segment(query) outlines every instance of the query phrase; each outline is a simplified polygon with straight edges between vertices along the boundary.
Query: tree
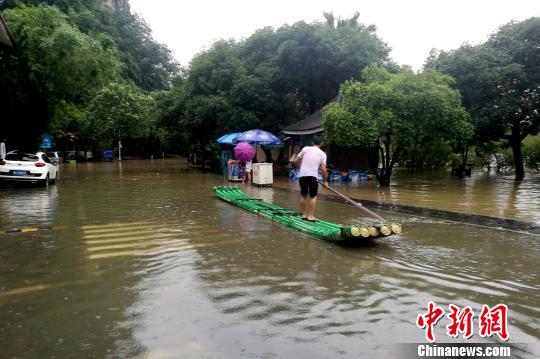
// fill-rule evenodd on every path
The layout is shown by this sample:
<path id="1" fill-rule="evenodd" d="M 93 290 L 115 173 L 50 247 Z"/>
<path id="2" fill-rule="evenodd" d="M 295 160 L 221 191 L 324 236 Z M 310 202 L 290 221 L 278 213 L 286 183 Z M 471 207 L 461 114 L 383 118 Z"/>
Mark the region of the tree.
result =
<path id="1" fill-rule="evenodd" d="M 177 75 L 181 69 L 173 57 L 171 52 L 166 46 L 155 41 L 152 36 L 152 32 L 150 28 L 141 17 L 129 11 L 129 5 L 123 9 L 114 9 L 105 4 L 105 0 L 6 0 L 0 3 L 0 7 L 7 8 L 19 8 L 25 5 L 38 6 L 49 5 L 58 9 L 68 17 L 70 24 L 75 26 L 86 35 L 93 36 L 97 34 L 106 34 L 113 46 L 118 49 L 118 54 L 123 63 L 122 74 L 124 78 L 130 80 L 147 91 L 160 90 L 170 88 L 172 79 Z"/>
<path id="2" fill-rule="evenodd" d="M 302 22 L 283 26 L 275 30 L 268 28 L 260 29 L 243 41 L 225 40 L 216 41 L 210 48 L 197 55 L 192 61 L 186 73 L 185 81 L 174 86 L 171 96 L 178 96 L 176 100 L 163 95 L 162 100 L 175 105 L 170 107 L 171 115 L 161 111 L 159 116 L 165 121 L 178 122 L 188 135 L 183 137 L 203 146 L 225 132 L 240 131 L 255 127 L 275 131 L 322 107 L 338 94 L 340 83 L 347 79 L 358 77 L 361 70 L 371 62 L 387 63 L 389 48 L 376 36 L 374 27 L 367 27 L 357 21 L 357 15 L 346 26 L 330 27 L 320 23 L 309 24 Z"/>
<path id="3" fill-rule="evenodd" d="M 113 15 L 114 26 L 112 36 L 119 49 L 121 58 L 126 65 L 123 72 L 125 78 L 131 80 L 143 89 L 149 91 L 168 89 L 171 87 L 171 82 L 174 76 L 178 75 L 181 69 L 174 59 L 171 52 L 165 45 L 158 43 L 153 39 L 150 27 L 145 23 L 143 19 L 127 11 L 115 11 Z"/>
<path id="4" fill-rule="evenodd" d="M 87 109 L 88 115 L 87 125 L 85 129 L 85 135 L 89 138 L 96 149 L 106 149 L 112 147 L 116 139 L 120 139 L 130 141 L 147 137 L 150 133 L 152 126 L 152 121 L 151 112 L 153 108 L 154 101 L 152 97 L 143 93 L 139 88 L 132 84 L 111 83 L 98 91 L 95 97 L 91 100 Z"/>
<path id="5" fill-rule="evenodd" d="M 35 98 L 31 100 L 37 104 L 43 103 L 46 110 L 45 118 L 40 118 L 42 125 L 38 128 L 50 130 L 55 133 L 79 128 L 84 118 L 83 108 L 85 102 L 100 87 L 118 77 L 121 65 L 114 46 L 108 47 L 104 36 L 94 37 L 81 33 L 76 27 L 69 23 L 67 16 L 54 7 L 42 5 L 30 7 L 23 7 L 7 10 L 5 16 L 18 46 L 17 55 L 27 72 L 29 80 L 35 89 Z M 4 73 L 0 76 L 14 76 L 9 73 Z"/>
<path id="6" fill-rule="evenodd" d="M 537 133 L 540 125 L 540 17 L 534 17 L 521 22 L 511 22 L 503 26 L 484 43 L 476 46 L 465 45 L 456 50 L 448 52 L 433 53 L 427 62 L 427 66 L 436 68 L 456 78 L 456 87 L 462 92 L 465 105 L 477 127 L 476 136 L 476 143 L 481 144 L 494 140 L 501 139 L 507 140 L 513 151 L 516 181 L 522 180 L 525 176 L 522 149 L 522 142 L 528 135 Z"/>
<path id="7" fill-rule="evenodd" d="M 378 147 L 382 166 L 377 172 L 379 183 L 384 186 L 389 186 L 393 168 L 396 162 L 403 158 L 404 153 L 422 145 L 432 144 L 437 141 L 448 141 L 461 138 L 467 138 L 472 132 L 472 127 L 468 120 L 467 114 L 461 105 L 459 93 L 449 87 L 453 79 L 433 70 L 426 70 L 418 74 L 405 70 L 395 75 L 378 66 L 374 65 L 363 70 L 364 82 L 347 81 L 342 84 L 340 93 L 342 97 L 341 103 L 328 105 L 323 112 L 323 124 L 326 140 L 339 145 L 351 147 L 360 146 L 371 147 L 375 144 Z"/>

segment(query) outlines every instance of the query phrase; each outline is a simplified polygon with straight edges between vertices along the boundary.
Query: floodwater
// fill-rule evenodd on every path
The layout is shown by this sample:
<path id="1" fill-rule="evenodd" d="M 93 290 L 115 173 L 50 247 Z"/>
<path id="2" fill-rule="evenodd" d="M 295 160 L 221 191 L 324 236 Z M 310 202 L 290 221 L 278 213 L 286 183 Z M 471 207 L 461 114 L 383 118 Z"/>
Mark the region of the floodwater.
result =
<path id="1" fill-rule="evenodd" d="M 452 177 L 448 171 L 430 172 L 412 174 L 405 170 L 396 170 L 392 178 L 392 185 L 388 187 L 378 187 L 376 181 L 344 182 L 336 182 L 331 185 L 341 192 L 355 198 L 389 203 L 410 205 L 427 208 L 432 208 L 504 218 L 528 221 L 540 225 L 540 173 L 531 172 L 527 174 L 526 180 L 520 183 L 515 183 L 513 173 L 499 174 L 493 172 L 489 173 L 485 171 L 473 171 L 471 177 L 460 178 Z M 286 181 L 279 181 L 278 186 L 297 188 L 297 183 Z"/>
<path id="2" fill-rule="evenodd" d="M 403 223 L 403 233 L 363 246 L 339 246 L 301 234 L 219 200 L 212 193 L 212 186 L 226 184 L 219 175 L 190 170 L 178 161 L 126 161 L 122 163 L 63 165 L 60 182 L 47 188 L 0 188 L 0 229 L 42 228 L 36 231 L 0 234 L 0 349 L 2 358 L 353 358 L 387 358 L 400 343 L 425 343 L 425 332 L 414 324 L 418 315 L 425 313 L 429 300 L 448 311 L 449 303 L 474 310 L 474 336 L 468 340 L 446 336 L 447 317 L 440 320 L 435 329 L 437 342 L 497 343 L 497 337 L 483 338 L 478 335 L 478 317 L 483 305 L 507 304 L 509 341 L 515 357 L 534 358 L 540 356 L 540 280 L 539 275 L 540 235 L 434 220 L 393 212 L 378 212 L 390 221 Z M 540 189 L 532 184 L 510 196 L 503 182 L 473 178 L 468 181 L 432 187 L 460 204 L 455 186 L 464 186 L 472 202 L 482 199 L 483 209 L 536 222 Z M 353 207 L 320 198 L 317 216 L 344 224 L 370 220 Z M 404 202 L 418 192 L 418 205 L 454 206 L 437 202 L 433 193 L 403 178 L 388 194 Z M 277 188 L 244 187 L 252 196 L 298 210 L 297 193 Z M 514 198 L 514 205 L 506 205 L 506 200 Z M 423 185 L 431 186 L 425 177 Z"/>

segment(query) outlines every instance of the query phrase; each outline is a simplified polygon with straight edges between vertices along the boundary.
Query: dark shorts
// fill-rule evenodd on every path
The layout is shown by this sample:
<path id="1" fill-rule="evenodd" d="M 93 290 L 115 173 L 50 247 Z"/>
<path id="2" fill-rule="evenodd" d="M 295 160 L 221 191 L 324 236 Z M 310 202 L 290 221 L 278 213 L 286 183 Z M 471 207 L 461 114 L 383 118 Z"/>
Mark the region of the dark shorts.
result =
<path id="1" fill-rule="evenodd" d="M 318 185 L 317 178 L 312 176 L 308 176 L 304 177 L 299 177 L 299 182 L 301 190 L 301 195 L 305 196 L 309 194 L 310 197 L 316 197 L 318 192 Z"/>

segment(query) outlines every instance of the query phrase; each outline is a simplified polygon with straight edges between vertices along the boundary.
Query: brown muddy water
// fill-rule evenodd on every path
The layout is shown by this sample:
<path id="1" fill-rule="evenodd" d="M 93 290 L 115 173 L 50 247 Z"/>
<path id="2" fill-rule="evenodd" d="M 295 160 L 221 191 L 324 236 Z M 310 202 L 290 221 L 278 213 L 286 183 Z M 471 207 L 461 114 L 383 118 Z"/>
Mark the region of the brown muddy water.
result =
<path id="1" fill-rule="evenodd" d="M 63 165 L 59 183 L 48 188 L 0 188 L 0 229 L 43 228 L 35 232 L 0 233 L 0 358 L 326 358 L 389 357 L 399 343 L 425 343 L 424 332 L 414 324 L 418 315 L 425 313 L 429 300 L 446 309 L 452 304 L 471 307 L 475 313 L 475 332 L 470 340 L 449 338 L 445 332 L 446 319 L 436 325 L 437 342 L 488 343 L 498 340 L 478 336 L 477 319 L 483 304 L 491 306 L 501 303 L 508 305 L 510 343 L 515 357 L 532 358 L 540 357 L 540 280 L 539 275 L 540 235 L 497 228 L 486 228 L 393 212 L 378 212 L 390 221 L 403 223 L 403 233 L 363 246 L 340 246 L 303 235 L 217 199 L 212 193 L 212 186 L 226 184 L 219 175 L 190 170 L 178 161 L 129 161 L 125 162 Z M 508 178 L 477 174 L 461 182 L 436 176 L 408 179 L 406 175 L 396 177 L 396 186 L 384 192 L 368 184 L 360 188 L 337 187 L 358 197 L 458 210 L 538 222 L 540 188 L 538 176 L 516 188 Z M 345 224 L 368 220 L 358 209 L 321 197 L 317 214 L 320 218 Z M 293 186 L 282 180 L 273 188 L 243 187 L 253 196 L 298 210 L 298 193 L 278 188 Z"/>

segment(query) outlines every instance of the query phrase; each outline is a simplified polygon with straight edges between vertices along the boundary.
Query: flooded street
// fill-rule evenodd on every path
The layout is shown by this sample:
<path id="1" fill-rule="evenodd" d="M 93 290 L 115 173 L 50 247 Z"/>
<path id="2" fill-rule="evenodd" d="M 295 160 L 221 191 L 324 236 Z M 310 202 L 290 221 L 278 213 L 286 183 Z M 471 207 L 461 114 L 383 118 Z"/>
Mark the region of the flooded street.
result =
<path id="1" fill-rule="evenodd" d="M 340 182 L 331 184 L 336 188 L 346 194 L 356 198 L 388 203 L 410 205 L 426 208 L 431 208 L 526 221 L 540 225 L 540 173 L 530 172 L 523 183 L 515 183 L 513 173 L 501 174 L 478 171 L 472 172 L 472 176 L 459 179 L 451 176 L 449 171 L 429 172 L 414 174 L 402 169 L 396 171 L 392 178 L 392 185 L 388 188 L 377 187 L 376 181 L 365 181 L 358 183 Z M 279 182 L 282 187 L 296 189 L 297 183 Z"/>
<path id="2" fill-rule="evenodd" d="M 0 234 L 0 357 L 33 358 L 328 358 L 387 357 L 397 344 L 425 342 L 424 332 L 414 324 L 430 300 L 447 309 L 449 304 L 472 307 L 476 319 L 484 304 L 491 306 L 501 303 L 507 304 L 510 339 L 514 357 L 533 358 L 540 357 L 540 279 L 539 275 L 540 235 L 491 228 L 483 228 L 391 212 L 378 212 L 389 221 L 403 223 L 403 233 L 366 246 L 341 246 L 309 237 L 219 200 L 212 194 L 212 186 L 226 184 L 220 175 L 191 170 L 175 160 L 62 165 L 60 182 L 47 188 L 0 188 L 0 230 L 37 227 L 43 230 Z M 367 185 L 362 191 L 344 186 L 335 187 L 354 197 L 483 214 L 540 223 L 540 178 L 537 174 L 516 188 L 506 179 L 475 173 L 472 178 L 460 181 L 441 177 L 396 177 L 396 185 L 385 191 Z M 293 186 L 281 178 L 273 188 L 244 187 L 248 195 L 298 210 L 298 193 L 281 189 Z M 366 219 L 361 211 L 350 206 L 320 198 L 317 215 L 322 219 L 350 225 Z M 476 325 L 472 340 L 448 338 L 445 331 L 446 320 L 441 320 L 435 331 L 437 342 L 496 342 L 496 338 L 480 338 Z"/>

